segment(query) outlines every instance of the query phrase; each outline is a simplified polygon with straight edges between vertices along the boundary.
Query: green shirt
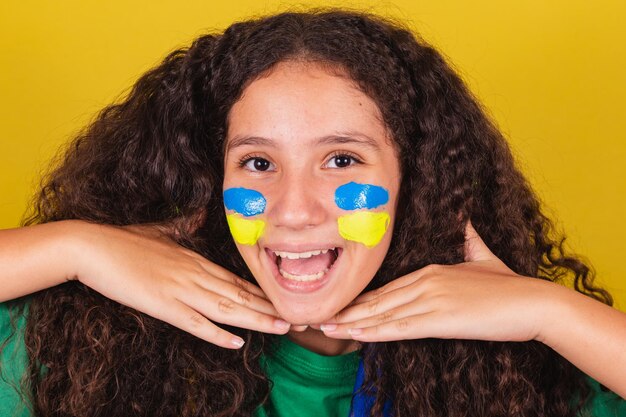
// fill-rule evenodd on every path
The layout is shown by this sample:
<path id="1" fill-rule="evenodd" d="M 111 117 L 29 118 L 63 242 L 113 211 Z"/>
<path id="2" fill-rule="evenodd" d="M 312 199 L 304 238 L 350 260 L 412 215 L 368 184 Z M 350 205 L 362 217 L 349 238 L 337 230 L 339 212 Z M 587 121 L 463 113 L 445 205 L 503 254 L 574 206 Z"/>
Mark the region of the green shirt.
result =
<path id="1" fill-rule="evenodd" d="M 273 383 L 269 401 L 255 413 L 255 417 L 282 417 L 286 416 L 311 417 L 348 417 L 359 359 L 357 352 L 336 356 L 322 356 L 299 346 L 285 338 L 280 338 L 274 351 L 262 359 L 268 377 Z M 23 315 L 15 319 L 16 331 L 12 327 L 6 303 L 0 303 L 0 345 L 3 349 L 0 355 L 0 417 L 32 417 L 33 413 L 19 393 L 19 385 L 27 367 L 27 357 L 23 337 L 26 319 Z M 585 415 L 597 417 L 626 417 L 626 401 L 614 394 L 600 391 L 598 384 L 594 381 L 592 385 L 595 393 L 589 402 Z"/>
<path id="2" fill-rule="evenodd" d="M 2 349 L 0 356 L 0 416 L 7 417 L 32 417 L 32 412 L 28 408 L 26 400 L 21 398 L 19 388 L 20 382 L 24 375 L 28 361 L 23 336 L 27 318 L 23 315 L 15 318 L 15 331 L 11 323 L 10 316 L 6 303 L 0 303 L 0 349 Z"/>
<path id="3" fill-rule="evenodd" d="M 310 351 L 296 344 L 285 337 L 281 337 L 273 352 L 264 357 L 263 364 L 267 374 L 273 384 L 269 400 L 263 407 L 257 410 L 256 417 L 318 417 L 322 416 L 335 417 L 347 417 L 350 411 L 351 401 L 360 359 L 357 352 L 336 356 L 324 356 Z"/>

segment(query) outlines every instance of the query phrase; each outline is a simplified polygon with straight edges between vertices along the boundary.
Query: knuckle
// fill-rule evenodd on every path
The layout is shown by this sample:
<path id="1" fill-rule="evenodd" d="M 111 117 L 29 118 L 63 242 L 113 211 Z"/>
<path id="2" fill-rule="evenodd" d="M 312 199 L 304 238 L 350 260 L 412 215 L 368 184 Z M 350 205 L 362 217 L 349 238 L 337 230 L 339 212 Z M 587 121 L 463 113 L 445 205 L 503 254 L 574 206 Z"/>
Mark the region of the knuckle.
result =
<path id="1" fill-rule="evenodd" d="M 206 318 L 200 314 L 198 313 L 193 313 L 189 318 L 189 322 L 191 327 L 195 329 L 202 327 L 206 322 Z"/>
<path id="2" fill-rule="evenodd" d="M 217 306 L 219 311 L 223 313 L 231 313 L 235 308 L 233 301 L 229 299 L 225 298 L 222 298 L 218 301 Z"/>
<path id="3" fill-rule="evenodd" d="M 424 268 L 424 275 L 427 276 L 431 276 L 429 277 L 436 276 L 441 275 L 441 274 L 443 270 L 443 265 L 436 264 L 432 264 L 427 266 Z"/>
<path id="4" fill-rule="evenodd" d="M 408 324 L 409 326 L 408 320 L 404 319 L 403 319 L 396 321 L 395 325 L 398 331 L 406 331 L 408 328 Z"/>
<path id="5" fill-rule="evenodd" d="M 443 278 L 445 265 L 429 265 L 423 275 L 420 279 L 420 285 L 425 287 L 423 288 L 435 288 L 442 282 L 441 279 Z"/>
<path id="6" fill-rule="evenodd" d="M 384 294 L 386 290 L 387 289 L 383 286 L 384 287 L 380 287 L 374 290 L 373 290 L 372 294 L 377 297 L 378 297 Z"/>
<path id="7" fill-rule="evenodd" d="M 241 288 L 242 290 L 250 292 L 249 291 L 249 287 L 250 283 L 244 279 L 237 276 L 234 276 L 233 279 L 233 283 L 237 286 Z"/>
<path id="8" fill-rule="evenodd" d="M 418 285 L 421 290 L 422 291 L 427 294 L 431 294 L 431 296 L 433 291 L 436 287 L 436 285 L 433 280 L 433 276 L 424 276 L 420 281 Z"/>
<path id="9" fill-rule="evenodd" d="M 247 290 L 242 288 L 238 292 L 238 298 L 243 305 L 248 305 L 252 300 L 252 294 L 248 291 Z"/>
<path id="10" fill-rule="evenodd" d="M 389 321 L 393 318 L 393 314 L 391 312 L 387 311 L 377 316 L 377 321 L 380 323 L 388 322 Z"/>
<path id="11" fill-rule="evenodd" d="M 178 285 L 182 286 L 186 286 L 202 281 L 203 277 L 206 275 L 204 270 L 197 263 L 193 262 L 186 262 L 179 267 L 176 274 L 172 274 L 172 278 Z"/>
<path id="12" fill-rule="evenodd" d="M 379 299 L 377 298 L 368 302 L 367 305 L 368 310 L 370 313 L 374 313 L 377 309 L 379 304 Z"/>
<path id="13" fill-rule="evenodd" d="M 196 263 L 194 263 L 191 267 L 189 272 L 190 272 L 192 276 L 201 278 L 202 280 L 207 275 L 206 271 L 202 268 L 200 264 Z"/>

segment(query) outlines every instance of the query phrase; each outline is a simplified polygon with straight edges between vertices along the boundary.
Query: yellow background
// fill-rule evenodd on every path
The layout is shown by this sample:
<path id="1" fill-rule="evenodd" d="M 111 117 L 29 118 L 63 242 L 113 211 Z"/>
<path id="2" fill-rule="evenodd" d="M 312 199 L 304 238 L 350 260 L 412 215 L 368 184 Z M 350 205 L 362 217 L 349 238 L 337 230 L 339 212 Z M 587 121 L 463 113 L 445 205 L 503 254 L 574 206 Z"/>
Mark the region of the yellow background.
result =
<path id="1" fill-rule="evenodd" d="M 526 172 L 560 229 L 567 231 L 569 247 L 587 257 L 596 268 L 600 282 L 613 292 L 621 309 L 626 310 L 626 226 L 626 113 L 624 103 L 626 96 L 626 32 L 623 21 L 626 11 L 626 2 L 618 0 L 581 1 L 577 0 L 529 1 L 398 0 L 382 2 L 314 2 L 297 4 L 309 6 L 337 5 L 364 8 L 406 21 L 447 55 L 492 114 L 508 138 L 522 169 Z M 95 112 L 127 90 L 139 75 L 157 63 L 168 52 L 209 29 L 222 29 L 235 20 L 282 10 L 295 3 L 268 1 L 120 1 L 50 1 L 4 0 L 0 5 L 0 228 L 18 226 L 41 171 L 58 147 L 92 118 Z"/>

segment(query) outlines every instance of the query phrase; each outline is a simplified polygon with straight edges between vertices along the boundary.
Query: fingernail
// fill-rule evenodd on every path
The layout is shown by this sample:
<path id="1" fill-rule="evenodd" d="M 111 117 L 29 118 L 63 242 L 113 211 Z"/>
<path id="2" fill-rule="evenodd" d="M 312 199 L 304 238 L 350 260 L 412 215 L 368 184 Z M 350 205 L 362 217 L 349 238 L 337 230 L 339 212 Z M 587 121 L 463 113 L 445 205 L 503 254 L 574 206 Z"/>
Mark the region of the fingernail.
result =
<path id="1" fill-rule="evenodd" d="M 285 321 L 280 319 L 276 319 L 274 322 L 274 326 L 279 329 L 288 329 L 290 328 L 290 324 L 289 323 Z"/>
<path id="2" fill-rule="evenodd" d="M 231 344 L 234 346 L 239 348 L 243 346 L 245 342 L 244 341 L 244 340 L 238 337 L 235 337 L 231 339 Z"/>
<path id="3" fill-rule="evenodd" d="M 335 324 L 322 324 L 319 329 L 325 332 L 326 331 L 333 331 L 337 329 L 337 325 Z"/>
<path id="4" fill-rule="evenodd" d="M 358 328 L 352 328 L 347 330 L 350 335 L 360 335 L 362 333 L 362 329 Z"/>

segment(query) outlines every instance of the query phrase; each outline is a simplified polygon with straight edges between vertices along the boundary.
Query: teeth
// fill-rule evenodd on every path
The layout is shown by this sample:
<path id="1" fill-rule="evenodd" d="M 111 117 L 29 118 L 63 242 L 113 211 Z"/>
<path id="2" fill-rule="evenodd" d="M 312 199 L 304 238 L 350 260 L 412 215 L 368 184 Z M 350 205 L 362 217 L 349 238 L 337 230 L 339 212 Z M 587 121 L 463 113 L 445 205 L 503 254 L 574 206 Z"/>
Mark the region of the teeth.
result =
<path id="1" fill-rule="evenodd" d="M 282 269 L 279 270 L 280 274 L 285 278 L 292 280 L 304 282 L 305 281 L 311 281 L 316 280 L 320 278 L 326 273 L 330 270 L 327 268 L 315 274 L 307 275 L 294 275 L 287 272 Z"/>
<path id="2" fill-rule="evenodd" d="M 298 253 L 279 251 L 273 251 L 277 256 L 281 258 L 294 259 L 300 259 L 309 258 L 318 255 L 327 253 L 329 250 L 333 250 L 336 248 L 332 248 L 328 249 L 318 250 Z"/>

